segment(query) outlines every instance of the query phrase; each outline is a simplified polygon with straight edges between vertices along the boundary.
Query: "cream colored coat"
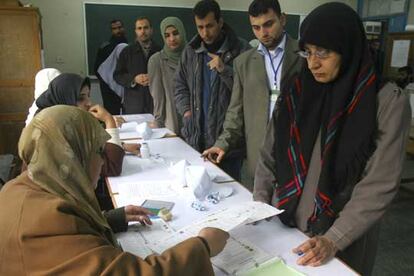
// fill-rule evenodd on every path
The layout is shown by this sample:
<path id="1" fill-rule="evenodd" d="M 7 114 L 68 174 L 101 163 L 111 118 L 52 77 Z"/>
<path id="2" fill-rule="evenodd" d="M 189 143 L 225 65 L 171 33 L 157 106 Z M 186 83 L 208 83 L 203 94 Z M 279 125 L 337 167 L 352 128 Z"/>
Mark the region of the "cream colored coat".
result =
<path id="1" fill-rule="evenodd" d="M 177 65 L 170 61 L 164 52 L 160 51 L 155 54 L 149 59 L 148 66 L 148 72 L 150 80 L 150 92 L 153 98 L 154 106 L 154 115 L 159 127 L 166 127 L 179 135 L 181 126 L 181 120 L 177 112 L 174 97 L 174 88 L 175 90 L 174 78 Z"/>

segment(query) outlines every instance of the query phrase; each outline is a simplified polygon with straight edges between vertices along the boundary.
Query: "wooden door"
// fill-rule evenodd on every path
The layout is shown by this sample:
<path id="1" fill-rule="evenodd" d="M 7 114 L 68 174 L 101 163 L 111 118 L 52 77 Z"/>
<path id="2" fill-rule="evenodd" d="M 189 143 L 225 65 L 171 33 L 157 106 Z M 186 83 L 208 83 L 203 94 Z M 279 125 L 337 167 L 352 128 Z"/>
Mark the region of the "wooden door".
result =
<path id="1" fill-rule="evenodd" d="M 35 74 L 41 69 L 40 17 L 37 8 L 9 7 L 0 7 L 0 154 L 10 153 L 17 154 L 17 145 L 29 108 L 33 102 L 34 80 Z"/>

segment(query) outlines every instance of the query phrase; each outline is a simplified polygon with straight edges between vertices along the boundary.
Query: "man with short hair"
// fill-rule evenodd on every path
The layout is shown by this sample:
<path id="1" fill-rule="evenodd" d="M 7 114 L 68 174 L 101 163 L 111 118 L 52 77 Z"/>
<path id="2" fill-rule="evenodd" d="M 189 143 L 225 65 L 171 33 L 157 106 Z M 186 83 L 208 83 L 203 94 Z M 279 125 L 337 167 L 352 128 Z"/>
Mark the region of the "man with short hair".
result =
<path id="1" fill-rule="evenodd" d="M 247 42 L 237 37 L 233 30 L 223 21 L 218 3 L 213 0 L 199 1 L 194 7 L 193 12 L 198 33 L 188 44 L 183 52 L 180 64 L 177 70 L 175 96 L 177 110 L 183 117 L 182 136 L 191 146 L 200 152 L 212 146 L 222 131 L 225 114 L 230 101 L 233 82 L 233 72 L 232 68 L 233 60 L 241 53 L 250 47 Z M 240 179 L 240 172 L 243 153 L 242 147 L 233 149 L 220 165 L 222 169 L 236 179 Z"/>
<path id="2" fill-rule="evenodd" d="M 300 58 L 295 53 L 298 49 L 297 41 L 293 40 L 284 30 L 286 17 L 281 11 L 278 0 L 254 0 L 249 7 L 249 17 L 253 32 L 260 42 L 259 46 L 243 53 L 234 62 L 234 82 L 231 100 L 226 116 L 222 132 L 212 148 L 205 151 L 202 155 L 219 164 L 228 152 L 245 144 L 247 152 L 246 160 L 247 170 L 246 178 L 243 184 L 249 189 L 253 189 L 253 179 L 260 148 L 265 136 L 267 124 L 271 117 L 278 95 L 284 88 L 284 82 L 300 70 L 301 64 Z"/>
<path id="3" fill-rule="evenodd" d="M 117 45 L 121 43 L 128 43 L 126 38 L 124 29 L 122 21 L 118 19 L 115 19 L 110 22 L 111 28 L 111 38 L 107 41 L 102 44 L 99 49 L 96 56 L 94 68 L 95 74 L 99 81 L 102 98 L 104 107 L 113 115 L 116 115 L 120 113 L 121 105 L 121 98 L 107 85 L 98 72 L 98 69 L 103 62 L 107 59 Z"/>
<path id="4" fill-rule="evenodd" d="M 409 83 L 410 84 L 414 80 L 414 76 L 412 67 L 408 66 L 405 66 L 398 69 L 398 74 L 396 79 L 396 83 L 400 88 L 405 89 Z"/>
<path id="5" fill-rule="evenodd" d="M 153 54 L 161 49 L 152 39 L 153 32 L 150 20 L 146 17 L 139 17 L 135 23 L 136 41 L 125 48 L 121 53 L 114 74 L 114 80 L 125 88 L 123 111 L 124 114 L 133 114 L 152 113 L 153 109 L 153 102 L 149 90 L 149 81 L 147 71 L 148 60 Z"/>

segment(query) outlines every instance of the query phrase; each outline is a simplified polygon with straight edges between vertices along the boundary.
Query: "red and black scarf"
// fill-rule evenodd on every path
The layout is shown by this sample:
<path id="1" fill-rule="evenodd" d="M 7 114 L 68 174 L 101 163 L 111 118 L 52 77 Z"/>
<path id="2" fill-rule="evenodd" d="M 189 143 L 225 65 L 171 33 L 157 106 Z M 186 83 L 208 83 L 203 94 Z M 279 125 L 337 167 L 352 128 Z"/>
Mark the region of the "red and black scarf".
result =
<path id="1" fill-rule="evenodd" d="M 321 138 L 321 172 L 315 199 L 314 214 L 308 219 L 308 231 L 315 235 L 326 232 L 350 198 L 355 184 L 359 181 L 368 160 L 376 148 L 375 141 L 377 130 L 377 105 L 376 100 L 378 88 L 373 64 L 371 60 L 362 24 L 357 13 L 344 4 L 338 3 L 328 3 L 317 8 L 309 14 L 302 24 L 300 46 L 303 50 L 304 44 L 311 44 L 340 53 L 342 62 L 338 77 L 331 83 L 318 83 L 313 77 L 306 64 L 300 74 L 292 79 L 277 104 L 275 153 L 276 157 L 276 175 L 277 187 L 275 192 L 278 199 L 277 207 L 286 210 L 280 217 L 283 222 L 291 226 L 295 226 L 295 214 L 308 173 L 309 165 L 314 145 L 320 132 Z"/>

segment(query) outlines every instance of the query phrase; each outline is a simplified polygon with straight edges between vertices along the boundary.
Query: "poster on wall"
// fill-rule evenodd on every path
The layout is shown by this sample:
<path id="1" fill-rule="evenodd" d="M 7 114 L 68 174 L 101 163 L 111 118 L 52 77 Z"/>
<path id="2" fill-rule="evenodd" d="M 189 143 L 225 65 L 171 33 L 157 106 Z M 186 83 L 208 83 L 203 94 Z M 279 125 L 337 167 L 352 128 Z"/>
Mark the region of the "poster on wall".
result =
<path id="1" fill-rule="evenodd" d="M 410 40 L 394 40 L 393 45 L 391 59 L 391 67 L 399 68 L 402 67 L 406 66 L 408 62 L 409 51 L 410 47 Z"/>

